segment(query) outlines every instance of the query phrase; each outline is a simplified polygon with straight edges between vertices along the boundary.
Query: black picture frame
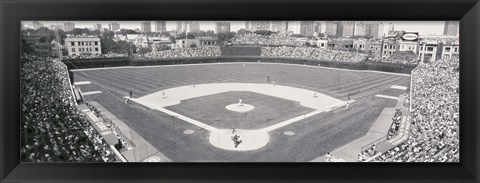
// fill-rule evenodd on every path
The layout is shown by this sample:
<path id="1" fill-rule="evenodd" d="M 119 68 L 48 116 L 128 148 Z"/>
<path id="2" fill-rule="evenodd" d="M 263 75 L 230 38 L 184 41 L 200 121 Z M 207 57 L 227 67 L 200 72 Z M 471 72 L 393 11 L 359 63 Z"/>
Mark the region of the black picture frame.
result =
<path id="1" fill-rule="evenodd" d="M 1 42 L 0 81 L 0 182 L 7 182 L 180 182 L 475 182 L 479 181 L 479 97 L 479 39 L 480 5 L 477 0 L 331 0 L 318 1 L 312 0 L 179 0 L 175 1 L 171 0 L 156 1 L 146 0 L 83 0 L 1 0 L 0 5 L 1 27 L 0 38 Z M 19 78 L 20 69 L 19 39 L 20 21 L 25 20 L 158 20 L 168 20 L 350 20 L 460 20 L 461 63 L 460 68 L 460 117 L 461 121 L 460 132 L 461 143 L 460 148 L 461 163 L 167 163 L 163 164 L 147 163 L 20 163 L 19 154 L 19 135 L 20 111 Z"/>

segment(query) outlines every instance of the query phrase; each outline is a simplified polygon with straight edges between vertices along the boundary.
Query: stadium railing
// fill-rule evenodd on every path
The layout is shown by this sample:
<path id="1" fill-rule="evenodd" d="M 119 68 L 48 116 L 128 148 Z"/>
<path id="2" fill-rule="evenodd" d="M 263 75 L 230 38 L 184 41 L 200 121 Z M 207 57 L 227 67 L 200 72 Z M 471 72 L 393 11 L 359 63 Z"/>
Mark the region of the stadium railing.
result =
<path id="1" fill-rule="evenodd" d="M 384 136 L 366 145 L 361 147 L 361 151 L 359 152 L 363 152 L 368 149 L 372 147 L 373 145 L 377 145 L 387 140 L 388 134 Z"/>
<path id="2" fill-rule="evenodd" d="M 122 162 L 128 162 L 115 147 L 116 146 L 110 145 L 110 147 L 114 153 L 117 159 L 118 159 Z"/>
<path id="3" fill-rule="evenodd" d="M 419 66 L 418 66 L 413 69 L 412 70 L 410 76 L 410 84 L 409 99 L 409 112 L 412 112 L 413 94 L 412 96 L 413 92 L 413 79 L 415 72 Z"/>

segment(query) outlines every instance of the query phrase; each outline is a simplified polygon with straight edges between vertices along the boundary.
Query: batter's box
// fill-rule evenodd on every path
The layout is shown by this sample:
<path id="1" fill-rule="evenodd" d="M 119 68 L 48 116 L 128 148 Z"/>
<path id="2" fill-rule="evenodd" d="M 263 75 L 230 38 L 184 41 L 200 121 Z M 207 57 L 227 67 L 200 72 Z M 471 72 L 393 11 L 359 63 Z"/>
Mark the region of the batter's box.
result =
<path id="1" fill-rule="evenodd" d="M 209 141 L 213 146 L 224 149 L 241 151 L 258 149 L 263 147 L 269 142 L 269 137 L 268 132 L 302 120 L 320 113 L 344 106 L 354 101 L 342 101 L 332 97 L 314 91 L 280 85 L 244 83 L 217 83 L 197 85 L 196 87 L 188 86 L 177 87 L 161 91 L 132 100 L 138 103 L 171 115 L 177 118 L 205 129 L 210 132 L 210 136 Z"/>

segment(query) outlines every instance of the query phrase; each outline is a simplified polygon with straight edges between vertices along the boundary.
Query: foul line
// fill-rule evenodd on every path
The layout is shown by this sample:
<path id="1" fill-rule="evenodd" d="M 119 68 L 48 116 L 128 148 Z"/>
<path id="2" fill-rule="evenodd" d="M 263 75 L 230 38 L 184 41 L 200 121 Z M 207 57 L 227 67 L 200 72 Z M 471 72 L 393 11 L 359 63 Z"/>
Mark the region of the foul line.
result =
<path id="1" fill-rule="evenodd" d="M 374 96 L 384 98 L 396 100 L 400 99 L 397 97 L 383 95 L 378 94 Z"/>
<path id="2" fill-rule="evenodd" d="M 392 85 L 394 86 L 391 86 L 392 89 L 405 90 L 408 88 L 404 86 Z"/>
<path id="3" fill-rule="evenodd" d="M 103 92 L 100 91 L 94 91 L 90 92 L 87 92 L 81 93 L 82 96 L 95 94 L 99 94 Z"/>
<path id="4" fill-rule="evenodd" d="M 76 86 L 81 85 L 91 84 L 91 82 L 89 81 L 82 81 L 78 82 L 74 82 L 74 85 L 78 85 Z"/>
<path id="5" fill-rule="evenodd" d="M 296 91 L 298 96 L 305 96 L 315 92 L 307 90 L 292 87 L 280 86 L 282 85 L 272 86 L 269 84 L 257 84 L 233 83 L 228 84 L 209 84 L 197 85 L 194 89 L 189 86 L 184 86 L 163 90 L 169 93 L 175 93 L 170 96 L 171 101 L 159 106 L 159 104 L 152 105 L 152 103 L 146 104 L 144 100 L 155 100 L 156 96 L 160 97 L 158 92 L 152 94 L 148 96 L 141 97 L 136 99 L 132 97 L 132 100 L 151 109 L 155 109 L 179 119 L 192 124 L 209 131 L 218 131 L 219 129 L 167 109 L 163 107 L 178 103 L 182 100 L 190 98 L 194 98 L 212 94 L 234 91 L 249 91 L 299 102 L 302 105 L 311 108 L 316 108 L 317 110 L 275 124 L 255 131 L 269 132 L 313 116 L 317 115 L 317 114 L 347 105 L 347 102 L 352 103 L 356 100 L 343 101 L 318 93 L 318 97 L 324 98 L 327 100 L 335 99 L 334 103 L 328 106 L 316 106 L 308 103 L 313 100 L 309 97 L 297 97 L 297 98 L 287 95 L 282 95 L 277 92 L 282 91 L 289 91 L 289 94 Z M 183 92 L 175 91 L 177 90 L 181 90 Z M 216 86 L 218 87 L 211 87 Z"/>
<path id="6" fill-rule="evenodd" d="M 218 130 L 218 129 L 201 122 L 187 117 L 169 110 L 164 108 L 155 108 L 160 111 L 168 114 L 174 116 L 174 117 L 182 120 L 197 126 L 201 128 L 205 129 L 211 132 L 212 131 L 216 129 Z"/>

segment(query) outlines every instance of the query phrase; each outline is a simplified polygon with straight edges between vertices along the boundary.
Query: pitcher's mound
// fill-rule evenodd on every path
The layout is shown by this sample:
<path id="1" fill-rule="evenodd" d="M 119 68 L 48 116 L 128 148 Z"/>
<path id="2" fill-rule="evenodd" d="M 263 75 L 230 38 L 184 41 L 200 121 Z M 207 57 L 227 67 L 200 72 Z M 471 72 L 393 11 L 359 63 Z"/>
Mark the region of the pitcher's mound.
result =
<path id="1" fill-rule="evenodd" d="M 238 112 L 247 112 L 254 109 L 254 106 L 247 104 L 241 104 L 243 105 L 237 104 L 231 104 L 224 107 L 228 110 Z"/>

